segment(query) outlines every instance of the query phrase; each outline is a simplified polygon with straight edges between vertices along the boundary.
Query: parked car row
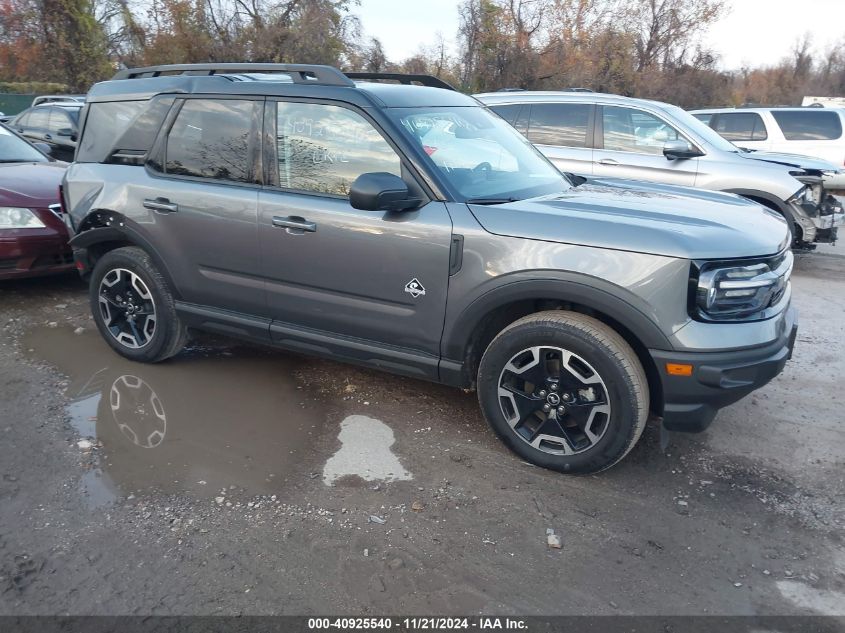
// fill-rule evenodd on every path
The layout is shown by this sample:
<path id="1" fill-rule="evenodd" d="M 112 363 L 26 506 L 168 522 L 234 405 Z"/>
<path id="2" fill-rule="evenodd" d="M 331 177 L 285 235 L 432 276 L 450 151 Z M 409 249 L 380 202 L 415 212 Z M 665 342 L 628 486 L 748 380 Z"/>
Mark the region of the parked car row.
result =
<path id="1" fill-rule="evenodd" d="M 789 220 L 794 245 L 809 246 L 816 242 L 833 242 L 845 218 L 842 205 L 824 190 L 822 178 L 839 170 L 836 166 L 819 159 L 802 156 L 743 150 L 724 138 L 693 115 L 675 106 L 658 102 L 597 93 L 535 92 L 522 91 L 480 94 L 476 97 L 513 125 L 533 143 L 562 171 L 594 178 L 621 178 L 695 187 L 737 194 L 776 211 Z"/>

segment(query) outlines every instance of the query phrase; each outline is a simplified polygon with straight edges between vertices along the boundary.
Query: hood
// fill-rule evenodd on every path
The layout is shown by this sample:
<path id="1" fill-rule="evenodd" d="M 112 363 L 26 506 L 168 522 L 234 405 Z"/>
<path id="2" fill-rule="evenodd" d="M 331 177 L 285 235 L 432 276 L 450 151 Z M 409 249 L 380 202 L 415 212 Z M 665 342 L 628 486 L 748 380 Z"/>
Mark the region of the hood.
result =
<path id="1" fill-rule="evenodd" d="M 592 179 L 583 184 L 561 193 L 499 205 L 468 205 L 483 228 L 493 234 L 635 252 L 689 259 L 724 259 L 776 254 L 786 246 L 788 232 L 785 220 L 777 214 L 759 205 L 731 194 L 618 179 Z"/>
<path id="2" fill-rule="evenodd" d="M 42 162 L 40 163 L 14 163 L 6 164 L 0 163 L 0 206 L 45 207 L 58 201 L 58 188 L 68 164 L 59 162 Z"/>
<path id="3" fill-rule="evenodd" d="M 839 167 L 830 162 L 817 158 L 801 155 L 784 153 L 750 150 L 744 150 L 740 155 L 744 158 L 772 163 L 805 170 L 809 173 L 817 172 L 820 176 L 821 173 L 835 173 L 839 172 Z"/>

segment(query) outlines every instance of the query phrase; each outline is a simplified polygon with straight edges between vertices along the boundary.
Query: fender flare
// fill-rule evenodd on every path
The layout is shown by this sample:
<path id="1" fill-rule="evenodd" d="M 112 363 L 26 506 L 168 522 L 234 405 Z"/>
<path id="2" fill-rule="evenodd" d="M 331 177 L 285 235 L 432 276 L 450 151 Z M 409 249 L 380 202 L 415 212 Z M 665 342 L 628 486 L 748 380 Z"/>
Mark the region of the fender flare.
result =
<path id="1" fill-rule="evenodd" d="M 88 270 L 92 268 L 88 254 L 88 249 L 94 245 L 110 242 L 126 242 L 142 249 L 149 255 L 158 270 L 165 278 L 172 291 L 177 298 L 182 297 L 164 260 L 149 240 L 126 224 L 122 226 L 112 226 L 92 228 L 76 234 L 69 241 L 77 259 L 83 259 Z"/>
<path id="2" fill-rule="evenodd" d="M 442 357 L 460 362 L 464 361 L 474 333 L 485 317 L 497 309 L 514 302 L 526 300 L 555 300 L 577 304 L 603 314 L 617 322 L 630 332 L 645 349 L 658 349 L 669 350 L 674 349 L 667 337 L 649 317 L 627 301 L 603 290 L 574 279 L 549 279 L 546 272 L 546 279 L 506 280 L 477 298 L 464 308 L 458 317 L 444 329 L 442 349 Z"/>

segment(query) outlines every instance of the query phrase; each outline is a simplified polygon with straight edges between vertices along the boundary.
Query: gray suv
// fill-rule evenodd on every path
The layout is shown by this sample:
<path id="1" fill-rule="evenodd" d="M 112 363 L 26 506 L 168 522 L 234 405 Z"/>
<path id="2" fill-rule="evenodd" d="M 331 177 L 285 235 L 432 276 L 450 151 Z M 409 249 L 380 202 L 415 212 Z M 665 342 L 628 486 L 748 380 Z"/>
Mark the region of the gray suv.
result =
<path id="1" fill-rule="evenodd" d="M 561 170 L 589 177 L 634 179 L 734 193 L 773 209 L 788 219 L 796 247 L 807 247 L 817 242 L 834 242 L 845 217 L 841 204 L 824 189 L 823 176 L 838 172 L 838 165 L 805 156 L 750 151 L 737 147 L 686 111 L 669 104 L 608 94 L 516 91 L 476 95 L 480 100 L 522 132 Z"/>
<path id="2" fill-rule="evenodd" d="M 709 425 L 717 411 L 777 376 L 791 354 L 796 328 L 789 281 L 793 261 L 784 219 L 736 196 L 650 184 L 587 183 L 564 176 L 512 127 L 471 98 L 448 89 L 435 78 L 343 73 L 329 67 L 304 65 L 206 64 L 130 69 L 92 88 L 86 104 L 78 153 L 63 182 L 63 203 L 69 212 L 76 265 L 90 283 L 91 309 L 102 336 L 120 355 L 140 362 L 159 362 L 180 352 L 193 328 L 465 388 L 476 388 L 483 413 L 495 432 L 524 460 L 563 472 L 588 474 L 613 466 L 635 445 L 651 412 L 670 429 L 697 431 Z"/>

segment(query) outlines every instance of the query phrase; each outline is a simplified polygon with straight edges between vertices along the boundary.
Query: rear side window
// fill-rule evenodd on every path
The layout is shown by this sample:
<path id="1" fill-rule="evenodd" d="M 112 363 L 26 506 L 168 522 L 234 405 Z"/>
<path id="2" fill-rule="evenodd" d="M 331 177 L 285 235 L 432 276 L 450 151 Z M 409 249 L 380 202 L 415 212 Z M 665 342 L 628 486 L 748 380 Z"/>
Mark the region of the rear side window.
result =
<path id="1" fill-rule="evenodd" d="M 135 118 L 148 102 L 144 101 L 123 101 L 119 102 L 99 103 L 89 103 L 84 129 L 77 153 L 76 161 L 81 162 L 103 162 L 111 153 L 117 140 L 130 126 Z"/>
<path id="2" fill-rule="evenodd" d="M 725 113 L 719 114 L 716 118 L 714 129 L 725 139 L 733 142 L 742 141 L 759 141 L 766 140 L 768 137 L 764 122 L 761 116 L 755 112 L 740 112 L 736 113 Z"/>
<path id="3" fill-rule="evenodd" d="M 783 111 L 773 110 L 772 114 L 787 140 L 803 141 L 814 140 L 832 140 L 839 139 L 842 135 L 842 127 L 839 115 L 835 112 L 827 112 L 815 110 L 797 111 Z"/>
<path id="4" fill-rule="evenodd" d="M 190 176 L 235 182 L 251 182 L 250 167 L 254 138 L 252 134 L 255 102 L 242 100 L 187 99 L 175 119 L 167 139 L 165 165 L 165 172 L 174 175 Z"/>
<path id="5" fill-rule="evenodd" d="M 33 128 L 48 128 L 49 122 L 50 108 L 41 106 L 33 109 L 30 113 L 26 126 Z"/>
<path id="6" fill-rule="evenodd" d="M 558 104 L 536 104 L 532 106 L 528 130 L 528 138 L 533 143 L 544 145 L 572 147 L 587 147 L 588 123 L 592 106 L 587 104 L 578 104 L 560 103 Z"/>

